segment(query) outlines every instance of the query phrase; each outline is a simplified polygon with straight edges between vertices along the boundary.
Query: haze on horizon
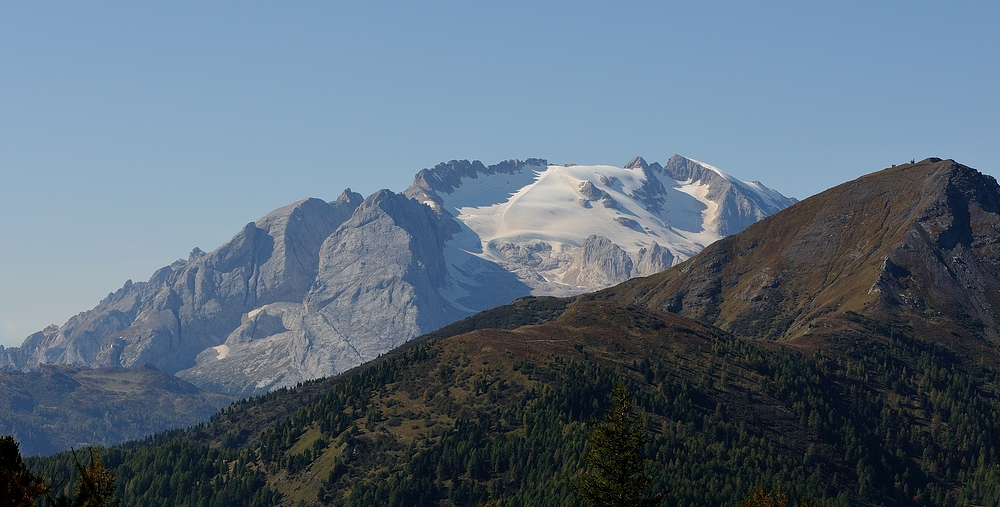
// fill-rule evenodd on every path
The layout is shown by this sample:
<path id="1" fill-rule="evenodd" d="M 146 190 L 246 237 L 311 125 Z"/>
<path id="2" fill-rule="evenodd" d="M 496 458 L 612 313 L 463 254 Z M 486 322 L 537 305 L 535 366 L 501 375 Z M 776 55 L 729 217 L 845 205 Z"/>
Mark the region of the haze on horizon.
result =
<path id="1" fill-rule="evenodd" d="M 418 170 L 451 159 L 478 159 L 489 165 L 508 158 L 542 157 L 553 163 L 624 165 L 634 155 L 662 163 L 676 152 L 801 199 L 859 175 L 913 159 L 947 157 L 995 176 L 1000 175 L 1000 35 L 1000 4 L 963 5 L 849 2 L 832 5 L 720 2 L 677 6 L 648 2 L 627 6 L 572 2 L 477 4 L 454 2 L 342 5 L 313 2 L 290 5 L 259 2 L 68 5 L 7 2 L 0 9 L 0 189 L 3 242 L 0 251 L 0 345 L 17 346 L 30 333 L 90 308 L 129 279 L 139 281 L 197 247 L 212 251 L 248 223 L 273 209 L 310 196 L 333 200 L 346 186 L 365 195 L 381 188 L 403 191 Z"/>

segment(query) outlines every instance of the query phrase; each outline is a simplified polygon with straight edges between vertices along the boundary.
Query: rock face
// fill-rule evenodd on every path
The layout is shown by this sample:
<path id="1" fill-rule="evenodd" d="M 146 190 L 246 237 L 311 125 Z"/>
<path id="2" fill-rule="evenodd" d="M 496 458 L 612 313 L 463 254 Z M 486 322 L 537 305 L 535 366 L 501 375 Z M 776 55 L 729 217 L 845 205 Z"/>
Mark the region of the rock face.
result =
<path id="1" fill-rule="evenodd" d="M 678 181 L 690 181 L 708 188 L 705 198 L 718 206 L 718 213 L 713 223 L 718 234 L 726 236 L 739 232 L 757 221 L 786 207 L 791 203 L 779 194 L 755 181 L 749 183 L 729 178 L 717 170 L 675 154 L 662 168 L 654 164 L 649 170 L 656 172 L 661 172 Z"/>
<path id="2" fill-rule="evenodd" d="M 622 282 L 630 278 L 633 270 L 633 262 L 626 252 L 603 236 L 591 235 L 583 244 L 577 257 L 563 278 L 565 282 L 581 286 L 594 285 L 611 285 Z"/>
<path id="3" fill-rule="evenodd" d="M 964 352 L 999 359 L 995 348 L 1000 338 L 1000 188 L 994 178 L 950 160 L 928 159 L 921 162 L 893 167 L 833 188 L 786 209 L 712 245 L 685 264 L 646 279 L 632 280 L 598 295 L 673 312 L 714 324 L 742 336 L 780 340 L 811 340 L 820 335 L 835 335 L 868 319 L 901 324 Z"/>
<path id="4" fill-rule="evenodd" d="M 469 315 L 530 294 L 576 294 L 663 270 L 695 253 L 722 236 L 794 201 L 755 183 L 741 182 L 710 166 L 676 156 L 665 167 L 636 158 L 623 169 L 610 166 L 554 166 L 541 159 L 512 160 L 489 166 L 479 162 L 453 161 L 418 172 L 411 187 L 400 195 L 384 189 L 366 198 L 348 189 L 333 203 L 310 198 L 275 211 L 245 227 L 230 241 L 209 254 L 195 248 L 190 257 L 158 270 L 147 282 L 127 283 L 92 310 L 77 315 L 60 327 L 52 326 L 27 338 L 20 348 L 0 349 L 0 367 L 27 371 L 46 363 L 85 366 L 134 366 L 148 363 L 208 390 L 245 395 L 337 373 L 374 358 L 412 338 Z"/>
<path id="5" fill-rule="evenodd" d="M 148 282 L 128 283 L 106 298 L 95 309 L 76 315 L 60 328 L 50 327 L 29 337 L 17 351 L 5 350 L 6 365 L 30 370 L 40 364 L 67 364 L 81 366 L 134 366 L 149 363 L 165 371 L 174 372 L 194 366 L 196 356 L 206 349 L 220 344 L 241 322 L 247 310 L 271 303 L 304 298 L 316 277 L 319 248 L 323 240 L 351 215 L 362 199 L 360 195 L 348 191 L 331 204 L 318 199 L 308 199 L 274 211 L 256 222 L 248 224 L 230 241 L 210 254 L 195 249 L 186 261 L 180 260 L 155 272 Z"/>

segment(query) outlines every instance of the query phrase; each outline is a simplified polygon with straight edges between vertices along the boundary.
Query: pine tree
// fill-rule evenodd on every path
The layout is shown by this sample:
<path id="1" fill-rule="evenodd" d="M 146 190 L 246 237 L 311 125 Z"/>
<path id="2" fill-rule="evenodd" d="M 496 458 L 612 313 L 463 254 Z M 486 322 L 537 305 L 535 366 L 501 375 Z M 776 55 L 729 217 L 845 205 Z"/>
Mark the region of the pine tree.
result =
<path id="1" fill-rule="evenodd" d="M 76 451 L 71 449 L 77 471 L 75 496 L 72 500 L 65 495 L 60 495 L 54 499 L 48 498 L 48 507 L 119 507 L 119 501 L 114 496 L 116 478 L 99 460 L 99 455 L 92 448 L 90 452 L 90 461 L 85 467 L 80 461 Z"/>
<path id="2" fill-rule="evenodd" d="M 612 403 L 604 415 L 605 422 L 598 424 L 588 440 L 590 448 L 584 457 L 589 469 L 582 472 L 580 480 L 573 485 L 586 503 L 593 507 L 651 507 L 659 504 L 665 492 L 645 493 L 653 479 L 646 472 L 649 461 L 641 455 L 642 447 L 649 441 L 645 431 L 645 417 L 633 415 L 635 406 L 625 386 L 620 384 L 614 388 Z"/>
<path id="3" fill-rule="evenodd" d="M 19 452 L 19 443 L 10 435 L 0 437 L 0 506 L 22 507 L 29 507 L 34 505 L 37 499 L 51 492 L 53 488 L 41 478 L 33 475 L 24 464 Z"/>

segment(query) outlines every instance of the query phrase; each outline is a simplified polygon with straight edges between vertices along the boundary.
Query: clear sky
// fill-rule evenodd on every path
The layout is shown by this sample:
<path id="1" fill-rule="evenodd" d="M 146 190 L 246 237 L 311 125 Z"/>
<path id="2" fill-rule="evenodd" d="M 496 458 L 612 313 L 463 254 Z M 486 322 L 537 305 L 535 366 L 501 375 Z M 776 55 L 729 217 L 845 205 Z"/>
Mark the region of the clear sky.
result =
<path id="1" fill-rule="evenodd" d="M 583 2 L 66 2 L 0 1 L 0 344 L 17 345 L 30 333 L 90 308 L 128 279 L 145 280 L 157 269 L 199 247 L 209 252 L 269 210 L 309 196 L 332 200 L 347 186 L 366 195 L 380 188 L 403 191 L 418 170 L 451 159 L 478 159 L 487 164 L 510 158 L 542 157 L 551 162 L 622 165 L 635 155 L 662 162 L 677 152 L 801 199 L 859 175 L 913 159 L 948 157 L 996 176 L 1000 170 L 1000 2 L 886 2 Z"/>

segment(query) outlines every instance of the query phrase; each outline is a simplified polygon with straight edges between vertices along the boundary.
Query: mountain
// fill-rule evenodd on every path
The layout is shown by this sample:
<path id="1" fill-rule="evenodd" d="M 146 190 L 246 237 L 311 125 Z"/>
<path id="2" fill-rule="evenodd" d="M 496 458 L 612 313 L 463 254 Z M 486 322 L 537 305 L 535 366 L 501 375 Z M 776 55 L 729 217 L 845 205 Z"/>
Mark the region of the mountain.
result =
<path id="1" fill-rule="evenodd" d="M 148 282 L 128 283 L 91 310 L 28 337 L 21 347 L 0 350 L 0 366 L 26 371 L 43 364 L 102 366 L 151 364 L 208 390 L 246 395 L 341 372 L 378 356 L 414 337 L 480 311 L 528 295 L 572 295 L 660 271 L 695 254 L 710 243 L 794 202 L 756 182 L 742 182 L 708 165 L 675 155 L 663 166 L 637 157 L 625 166 L 554 166 L 541 159 L 512 160 L 488 167 L 479 162 L 453 161 L 420 171 L 404 193 L 381 190 L 365 198 L 347 189 L 333 203 L 311 198 L 283 207 L 244 227 L 233 239 L 209 254 L 196 249 L 189 256 L 155 272 Z"/>
<path id="2" fill-rule="evenodd" d="M 25 455 L 49 454 L 75 447 L 94 445 L 111 445 L 157 433 L 171 428 L 186 427 L 206 420 L 217 411 L 231 402 L 232 398 L 199 390 L 194 386 L 146 364 L 131 368 L 113 367 L 92 369 L 60 365 L 42 365 L 32 372 L 0 371 L 0 426 L 0 434 L 14 436 L 20 443 L 21 452 Z"/>
<path id="3" fill-rule="evenodd" d="M 997 359 L 1000 298 L 1000 188 L 995 179 L 951 160 L 929 159 L 916 163 L 892 167 L 833 188 L 748 227 L 743 233 L 718 241 L 682 267 L 610 289 L 596 296 L 673 312 L 713 324 L 741 336 L 807 344 L 858 326 L 863 320 L 894 321 L 961 352 Z"/>
<path id="4" fill-rule="evenodd" d="M 427 204 L 439 212 L 456 217 L 463 228 L 445 248 L 453 272 L 462 272 L 469 253 L 516 273 L 533 295 L 560 295 L 575 294 L 661 271 L 699 252 L 705 246 L 795 202 L 755 182 L 742 182 L 711 166 L 676 155 L 663 166 L 637 157 L 623 167 L 566 165 L 543 167 L 544 161 L 530 159 L 521 166 L 509 163 L 486 167 L 479 163 L 453 162 L 420 172 L 405 194 Z"/>
<path id="5" fill-rule="evenodd" d="M 946 303 L 993 313 L 991 299 L 967 287 L 964 300 L 951 289 L 975 269 L 984 288 L 998 272 L 992 261 L 1000 232 L 994 225 L 1000 190 L 995 181 L 955 162 L 931 159 L 869 175 L 776 213 L 661 274 L 571 298 L 529 297 L 465 318 L 340 375 L 239 402 L 216 415 L 208 424 L 104 451 L 120 480 L 119 492 L 126 504 L 367 505 L 564 505 L 578 500 L 570 486 L 580 469 L 591 417 L 600 417 L 613 385 L 625 383 L 645 417 L 655 487 L 667 487 L 670 505 L 735 505 L 758 487 L 779 487 L 795 499 L 807 494 L 818 506 L 924 506 L 997 505 L 1000 491 L 1000 365 L 981 352 L 993 347 L 982 316 L 978 324 L 939 309 Z M 833 293 L 852 297 L 800 325 L 782 323 L 810 301 L 827 301 Z M 35 471 L 66 477 L 72 465 L 67 455 L 29 462 Z M 759 322 L 758 312 L 771 310 L 776 326 L 738 327 L 737 305 Z M 682 315 L 697 312 L 733 328 L 732 332 Z M 765 307 L 752 306 L 777 294 L 784 298 Z M 752 278 L 764 271 L 779 283 Z M 679 314 L 657 308 L 672 303 Z"/>

